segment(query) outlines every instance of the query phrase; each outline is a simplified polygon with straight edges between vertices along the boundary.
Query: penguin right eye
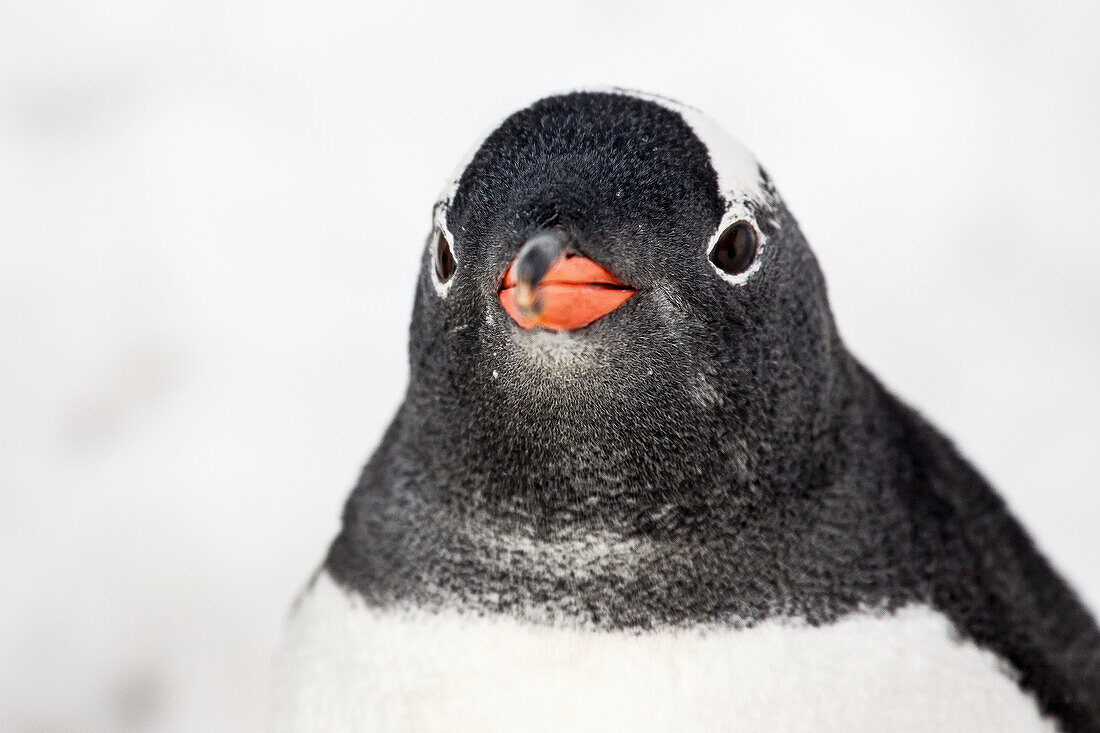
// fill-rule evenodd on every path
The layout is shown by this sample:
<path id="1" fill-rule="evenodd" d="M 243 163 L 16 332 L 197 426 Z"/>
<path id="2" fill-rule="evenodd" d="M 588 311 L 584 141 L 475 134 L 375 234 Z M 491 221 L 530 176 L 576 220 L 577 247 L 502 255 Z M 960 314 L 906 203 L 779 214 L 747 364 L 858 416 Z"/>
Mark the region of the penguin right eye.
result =
<path id="1" fill-rule="evenodd" d="M 727 227 L 721 234 L 715 242 L 709 256 L 711 263 L 718 269 L 726 274 L 735 276 L 746 272 L 752 265 L 757 252 L 757 240 L 755 231 L 751 225 L 744 221 L 738 221 Z"/>
<path id="2" fill-rule="evenodd" d="M 436 277 L 441 284 L 447 283 L 454 274 L 456 267 L 456 263 L 447 235 L 438 227 L 434 230 L 432 246 L 433 261 Z"/>

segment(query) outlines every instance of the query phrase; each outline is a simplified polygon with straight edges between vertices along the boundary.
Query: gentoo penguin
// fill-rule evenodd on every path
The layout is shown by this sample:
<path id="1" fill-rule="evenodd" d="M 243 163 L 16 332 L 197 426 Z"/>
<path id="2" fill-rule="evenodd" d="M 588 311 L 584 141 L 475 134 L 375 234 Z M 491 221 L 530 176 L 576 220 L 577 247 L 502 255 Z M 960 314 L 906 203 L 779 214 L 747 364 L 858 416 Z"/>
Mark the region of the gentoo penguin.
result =
<path id="1" fill-rule="evenodd" d="M 834 324 L 821 271 L 794 219 L 754 157 L 698 111 L 662 98 L 615 90 L 550 96 L 510 116 L 482 142 L 437 200 L 412 312 L 408 393 L 345 507 L 342 528 L 293 612 L 277 672 L 276 718 L 282 731 L 1100 731 L 1100 634 L 1089 613 L 1043 558 L 991 488 L 941 434 L 891 394 L 845 349 Z"/>

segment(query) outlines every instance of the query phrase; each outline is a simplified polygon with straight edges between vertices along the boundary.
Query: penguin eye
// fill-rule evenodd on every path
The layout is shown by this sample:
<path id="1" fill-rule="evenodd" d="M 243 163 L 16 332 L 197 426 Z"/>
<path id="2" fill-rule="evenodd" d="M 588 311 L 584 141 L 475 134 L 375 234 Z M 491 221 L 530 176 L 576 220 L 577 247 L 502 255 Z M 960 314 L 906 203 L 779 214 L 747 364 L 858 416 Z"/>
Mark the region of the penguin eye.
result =
<path id="1" fill-rule="evenodd" d="M 440 283 L 446 283 L 452 276 L 456 268 L 456 263 L 448 239 L 441 229 L 436 228 L 433 235 L 432 249 L 435 272 Z"/>
<path id="2" fill-rule="evenodd" d="M 738 275 L 744 273 L 753 263 L 757 250 L 757 241 L 754 229 L 747 223 L 743 221 L 738 221 L 725 229 L 718 238 L 709 255 L 710 260 L 716 268 L 730 275 Z"/>

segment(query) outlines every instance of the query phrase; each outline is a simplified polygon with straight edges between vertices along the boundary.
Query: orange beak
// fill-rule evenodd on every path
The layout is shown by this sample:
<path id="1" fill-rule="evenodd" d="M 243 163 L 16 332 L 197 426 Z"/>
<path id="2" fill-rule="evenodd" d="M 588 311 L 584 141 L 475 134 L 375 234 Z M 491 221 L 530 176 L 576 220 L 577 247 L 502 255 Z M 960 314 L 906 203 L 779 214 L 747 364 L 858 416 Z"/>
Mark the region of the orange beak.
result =
<path id="1" fill-rule="evenodd" d="M 623 283 L 608 270 L 589 258 L 573 253 L 564 253 L 557 257 L 538 281 L 532 283 L 515 277 L 519 256 L 508 269 L 499 296 L 502 306 L 518 325 L 525 329 L 540 327 L 555 331 L 579 329 L 607 315 L 631 298 L 637 292 Z"/>

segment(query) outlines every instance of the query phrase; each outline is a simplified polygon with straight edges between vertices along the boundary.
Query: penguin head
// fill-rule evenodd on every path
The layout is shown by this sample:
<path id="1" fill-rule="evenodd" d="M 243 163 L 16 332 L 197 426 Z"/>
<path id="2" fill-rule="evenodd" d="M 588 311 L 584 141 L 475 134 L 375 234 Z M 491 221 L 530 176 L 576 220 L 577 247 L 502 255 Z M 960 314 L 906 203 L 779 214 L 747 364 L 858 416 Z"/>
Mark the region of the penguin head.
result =
<path id="1" fill-rule="evenodd" d="M 820 272 L 797 226 L 756 159 L 701 112 L 661 98 L 615 91 L 573 93 L 545 98 L 505 119 L 474 151 L 438 199 L 421 269 L 410 337 L 410 399 L 418 405 L 420 429 L 428 436 L 450 429 L 446 452 L 459 452 L 463 461 L 503 462 L 540 456 L 559 470 L 595 474 L 618 470 L 600 463 L 618 460 L 644 468 L 656 445 L 685 455 L 702 446 L 716 465 L 750 471 L 753 453 L 773 451 L 776 440 L 795 441 L 828 394 L 836 337 Z"/>

